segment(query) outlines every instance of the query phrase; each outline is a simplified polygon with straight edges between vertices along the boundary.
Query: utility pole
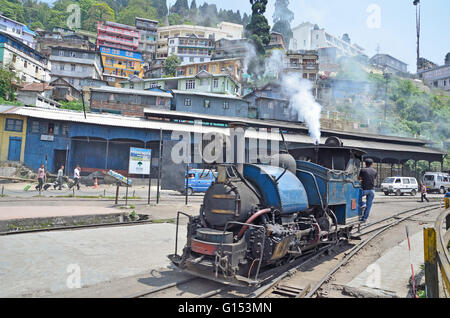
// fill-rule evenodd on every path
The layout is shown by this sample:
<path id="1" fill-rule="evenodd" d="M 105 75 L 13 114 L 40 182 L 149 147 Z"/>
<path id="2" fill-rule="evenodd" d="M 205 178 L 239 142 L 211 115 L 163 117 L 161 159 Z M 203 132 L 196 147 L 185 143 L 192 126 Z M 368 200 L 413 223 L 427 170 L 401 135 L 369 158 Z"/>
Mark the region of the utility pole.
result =
<path id="1" fill-rule="evenodd" d="M 420 33 L 421 23 L 420 16 L 421 18 L 420 11 L 420 0 L 414 0 L 413 3 L 414 6 L 416 6 L 416 21 L 417 41 L 417 73 L 419 72 L 419 68 L 420 52 Z"/>

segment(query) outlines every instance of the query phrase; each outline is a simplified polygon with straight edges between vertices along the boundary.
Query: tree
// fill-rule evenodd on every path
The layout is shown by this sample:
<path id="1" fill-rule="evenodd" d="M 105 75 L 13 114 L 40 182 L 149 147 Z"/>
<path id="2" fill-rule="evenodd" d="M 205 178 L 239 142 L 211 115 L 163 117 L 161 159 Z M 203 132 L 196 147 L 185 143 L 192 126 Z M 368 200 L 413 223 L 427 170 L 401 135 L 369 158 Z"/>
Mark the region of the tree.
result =
<path id="1" fill-rule="evenodd" d="M 293 33 L 291 29 L 291 25 L 290 25 L 294 18 L 293 12 L 288 9 L 289 0 L 277 0 L 275 4 L 275 11 L 273 17 L 274 25 L 272 29 L 275 32 L 281 33 L 285 44 L 286 48 L 289 48 L 290 41 L 293 37 Z"/>
<path id="2" fill-rule="evenodd" d="M 107 4 L 103 2 L 95 2 L 90 8 L 88 12 L 88 18 L 83 21 L 83 25 L 84 29 L 90 31 L 95 32 L 97 25 L 97 21 L 115 21 L 115 13 L 113 9 Z"/>
<path id="3" fill-rule="evenodd" d="M 14 89 L 11 84 L 14 81 L 18 81 L 18 79 L 13 71 L 6 68 L 2 66 L 0 66 L 0 99 L 6 100 L 13 101 L 15 97 Z"/>
<path id="4" fill-rule="evenodd" d="M 189 12 L 189 8 L 188 1 L 186 0 L 177 0 L 175 4 L 170 8 L 170 13 L 176 13 L 180 15 L 181 17 L 185 17 L 188 16 Z"/>
<path id="5" fill-rule="evenodd" d="M 144 18 L 152 20 L 158 20 L 158 13 L 156 9 L 148 5 L 148 0 L 130 0 L 130 1 L 127 7 L 120 11 L 116 20 L 120 23 L 126 24 L 131 26 L 135 25 L 135 18 L 138 17 Z"/>
<path id="6" fill-rule="evenodd" d="M 446 65 L 450 64 L 450 52 L 446 54 L 445 59 L 445 65 Z"/>
<path id="7" fill-rule="evenodd" d="M 174 77 L 176 73 L 176 68 L 181 64 L 181 60 L 175 55 L 171 55 L 165 60 L 164 65 L 164 71 L 165 75 L 170 77 Z"/>
<path id="8" fill-rule="evenodd" d="M 256 51 L 259 55 L 265 55 L 265 49 L 264 47 L 270 43 L 270 27 L 267 20 L 264 15 L 266 8 L 268 0 L 249 0 L 252 5 L 252 14 L 250 22 L 246 27 L 247 36 L 255 47 Z"/>
<path id="9" fill-rule="evenodd" d="M 265 52 L 265 46 L 270 43 L 270 27 L 267 20 L 264 15 L 266 8 L 268 0 L 249 0 L 252 5 L 252 14 L 251 18 L 250 23 L 246 26 L 245 31 L 246 36 L 255 49 L 256 57 L 252 58 L 248 66 L 247 72 L 251 75 L 256 77 L 260 75 L 259 73 L 263 68 Z"/>

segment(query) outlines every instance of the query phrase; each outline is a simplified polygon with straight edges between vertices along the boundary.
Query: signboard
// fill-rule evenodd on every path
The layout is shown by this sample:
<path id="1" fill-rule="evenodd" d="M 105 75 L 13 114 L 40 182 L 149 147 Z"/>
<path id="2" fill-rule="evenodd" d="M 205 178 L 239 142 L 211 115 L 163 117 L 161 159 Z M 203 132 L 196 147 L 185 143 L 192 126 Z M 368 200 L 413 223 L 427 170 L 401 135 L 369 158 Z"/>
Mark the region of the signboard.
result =
<path id="1" fill-rule="evenodd" d="M 130 147 L 129 165 L 129 169 L 128 174 L 137 174 L 148 175 L 150 174 L 151 158 L 151 149 L 147 149 Z"/>
<path id="2" fill-rule="evenodd" d="M 54 141 L 54 136 L 52 135 L 41 135 L 41 140 L 44 141 Z"/>

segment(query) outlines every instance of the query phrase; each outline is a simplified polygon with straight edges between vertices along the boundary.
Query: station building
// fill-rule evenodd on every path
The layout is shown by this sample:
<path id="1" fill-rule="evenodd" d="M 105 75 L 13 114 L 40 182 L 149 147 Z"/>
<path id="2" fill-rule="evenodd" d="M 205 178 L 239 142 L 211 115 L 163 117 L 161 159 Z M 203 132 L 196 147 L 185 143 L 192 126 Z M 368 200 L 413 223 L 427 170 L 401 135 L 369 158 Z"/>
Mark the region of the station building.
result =
<path id="1" fill-rule="evenodd" d="M 4 106 L 0 105 L 0 161 L 15 161 L 24 162 L 24 155 L 26 138 L 27 124 L 27 118 L 23 116 L 14 114 L 14 112 L 18 108 L 14 106 Z"/>

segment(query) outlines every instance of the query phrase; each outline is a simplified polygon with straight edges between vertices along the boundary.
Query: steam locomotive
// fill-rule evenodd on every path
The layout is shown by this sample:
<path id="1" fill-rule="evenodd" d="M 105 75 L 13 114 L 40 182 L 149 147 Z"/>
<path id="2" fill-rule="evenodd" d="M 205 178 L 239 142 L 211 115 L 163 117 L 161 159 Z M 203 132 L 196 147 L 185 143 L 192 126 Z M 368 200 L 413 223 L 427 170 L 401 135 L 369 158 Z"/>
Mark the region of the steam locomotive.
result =
<path id="1" fill-rule="evenodd" d="M 175 246 L 175 254 L 169 255 L 170 260 L 179 268 L 194 275 L 228 284 L 244 286 L 259 284 L 258 275 L 267 268 L 282 265 L 308 252 L 312 252 L 325 244 L 333 244 L 348 238 L 353 227 L 359 223 L 360 212 L 359 201 L 360 185 L 358 179 L 360 165 L 364 152 L 354 148 L 345 147 L 337 137 L 329 137 L 324 144 L 294 149 L 273 158 L 277 165 L 245 164 L 240 167 L 232 165 L 220 165 L 217 169 L 218 174 L 217 179 L 207 191 L 198 216 L 190 217 L 187 227 L 187 242 L 180 256 Z M 178 229 L 176 244 L 178 244 Z M 177 219 L 177 228 L 180 214 Z"/>

